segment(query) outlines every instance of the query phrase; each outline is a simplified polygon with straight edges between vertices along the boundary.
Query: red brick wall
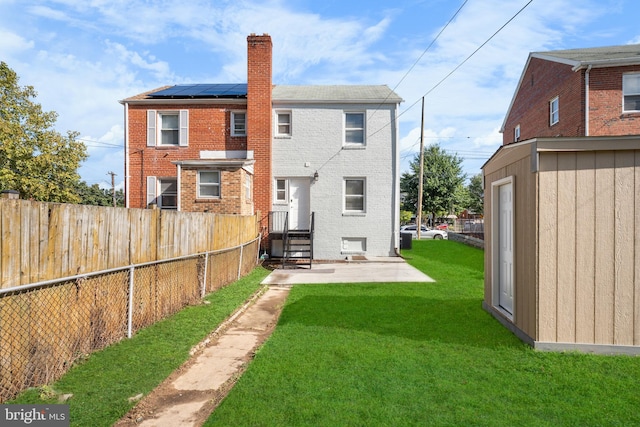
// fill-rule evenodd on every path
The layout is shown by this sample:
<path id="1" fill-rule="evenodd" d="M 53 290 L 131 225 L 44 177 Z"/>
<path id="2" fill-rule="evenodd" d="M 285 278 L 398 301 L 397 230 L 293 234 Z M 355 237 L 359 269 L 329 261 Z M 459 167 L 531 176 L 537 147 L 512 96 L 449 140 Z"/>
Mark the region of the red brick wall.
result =
<path id="1" fill-rule="evenodd" d="M 266 217 L 271 207 L 271 177 L 272 173 L 271 152 L 272 120 L 271 116 L 272 74 L 272 41 L 269 35 L 257 35 L 253 34 L 247 37 L 248 47 L 248 73 L 247 77 L 248 87 L 247 114 L 247 149 L 254 151 L 255 164 L 254 168 L 254 203 L 256 211 L 260 211 L 261 219 Z M 262 223 L 263 229 L 266 225 L 266 219 Z"/>
<path id="2" fill-rule="evenodd" d="M 575 136 L 585 136 L 585 70 L 573 71 L 570 66 L 532 57 L 506 121 L 503 136 L 503 144 L 514 143 L 514 128 L 520 123 L 521 141 L 536 137 Z M 640 113 L 622 113 L 622 76 L 624 72 L 640 71 L 640 66 L 629 67 L 595 68 L 590 71 L 589 86 L 589 136 L 595 136 L 640 134 Z M 549 101 L 555 97 L 559 96 L 559 122 L 555 125 L 549 126 Z"/>
<path id="3" fill-rule="evenodd" d="M 221 214 L 236 214 L 249 215 L 252 213 L 250 207 L 247 203 L 244 192 L 244 181 L 248 173 L 241 168 L 216 169 L 221 171 L 221 197 L 218 199 L 197 199 L 197 174 L 200 169 L 196 168 L 188 168 L 183 166 L 181 172 L 181 210 L 192 212 L 209 212 Z"/>
<path id="4" fill-rule="evenodd" d="M 640 72 L 640 66 L 630 66 L 626 67 L 606 68 L 595 68 L 590 71 L 589 106 L 589 132 L 591 136 L 640 134 L 640 113 L 622 113 L 622 74 L 628 72 Z"/>
<path id="5" fill-rule="evenodd" d="M 169 177 L 176 177 L 178 167 L 170 162 L 174 161 L 200 159 L 200 150 L 247 150 L 247 144 L 246 137 L 231 137 L 230 112 L 234 110 L 244 110 L 247 106 L 232 104 L 186 104 L 129 105 L 129 146 L 130 172 L 129 207 L 136 208 L 146 208 L 146 176 Z M 189 147 L 147 147 L 147 113 L 149 109 L 176 111 L 182 109 L 189 109 Z"/>
<path id="6" fill-rule="evenodd" d="M 514 142 L 514 128 L 520 123 L 521 136 L 520 141 L 536 137 L 579 136 L 584 134 L 584 86 L 582 78 L 584 71 L 573 72 L 571 66 L 543 60 L 536 58 L 532 58 L 525 73 L 512 107 L 505 123 L 503 138 L 503 144 L 508 144 Z M 549 116 L 549 102 L 557 96 L 559 97 L 559 122 L 551 127 Z"/>

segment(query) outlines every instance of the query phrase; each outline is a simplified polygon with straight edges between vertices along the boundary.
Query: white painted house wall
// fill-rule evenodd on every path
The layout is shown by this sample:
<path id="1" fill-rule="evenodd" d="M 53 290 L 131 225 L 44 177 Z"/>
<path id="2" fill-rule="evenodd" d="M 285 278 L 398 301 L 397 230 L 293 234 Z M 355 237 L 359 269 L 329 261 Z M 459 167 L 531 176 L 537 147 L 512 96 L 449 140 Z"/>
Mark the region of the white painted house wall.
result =
<path id="1" fill-rule="evenodd" d="M 291 111 L 292 133 L 290 137 L 274 137 L 272 148 L 272 172 L 274 179 L 307 178 L 310 183 L 310 209 L 315 215 L 314 258 L 330 260 L 344 259 L 350 255 L 381 256 L 395 256 L 395 250 L 398 246 L 399 212 L 399 168 L 396 118 L 398 103 L 382 104 L 380 99 L 366 103 L 347 103 L 279 101 L 274 89 L 273 112 L 275 121 L 277 111 Z M 356 148 L 344 145 L 344 112 L 366 112 L 365 133 L 365 146 Z M 365 190 L 365 213 L 344 213 L 344 178 L 364 178 L 366 183 Z M 342 244 L 345 238 L 366 239 L 366 251 L 346 251 Z M 273 204 L 273 211 L 288 210 L 287 204 Z M 315 182 L 312 177 L 317 170 L 319 178 Z"/>

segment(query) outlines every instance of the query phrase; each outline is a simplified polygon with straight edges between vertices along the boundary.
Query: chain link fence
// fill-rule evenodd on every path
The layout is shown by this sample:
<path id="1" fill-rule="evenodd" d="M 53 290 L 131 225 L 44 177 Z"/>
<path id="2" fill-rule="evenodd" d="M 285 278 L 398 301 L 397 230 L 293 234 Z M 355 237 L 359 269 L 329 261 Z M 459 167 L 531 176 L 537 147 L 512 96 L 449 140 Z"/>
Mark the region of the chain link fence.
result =
<path id="1" fill-rule="evenodd" d="M 127 267 L 3 290 L 0 296 L 0 403 L 12 398 L 25 389 L 47 384 L 59 378 L 77 361 L 100 349 L 128 337 L 139 330 L 171 315 L 188 305 L 197 303 L 207 294 L 215 291 L 249 273 L 257 264 L 259 249 L 259 238 L 246 244 L 230 249 Z"/>

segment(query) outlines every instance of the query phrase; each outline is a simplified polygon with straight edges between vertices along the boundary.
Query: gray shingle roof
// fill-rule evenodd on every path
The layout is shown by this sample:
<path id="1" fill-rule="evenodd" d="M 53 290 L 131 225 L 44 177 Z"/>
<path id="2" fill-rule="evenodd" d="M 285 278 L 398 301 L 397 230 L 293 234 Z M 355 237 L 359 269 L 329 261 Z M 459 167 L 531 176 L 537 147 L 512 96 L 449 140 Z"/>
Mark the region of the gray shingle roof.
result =
<path id="1" fill-rule="evenodd" d="M 362 103 L 397 103 L 402 102 L 402 98 L 385 85 L 329 85 L 307 86 L 279 85 L 275 85 L 272 92 L 273 101 L 319 102 Z"/>
<path id="2" fill-rule="evenodd" d="M 533 52 L 531 56 L 547 59 L 557 58 L 561 62 L 565 62 L 570 63 L 575 66 L 586 65 L 601 65 L 640 64 L 640 44 L 631 44 L 629 45 L 613 46 L 577 49 L 561 50 L 542 52 Z"/>

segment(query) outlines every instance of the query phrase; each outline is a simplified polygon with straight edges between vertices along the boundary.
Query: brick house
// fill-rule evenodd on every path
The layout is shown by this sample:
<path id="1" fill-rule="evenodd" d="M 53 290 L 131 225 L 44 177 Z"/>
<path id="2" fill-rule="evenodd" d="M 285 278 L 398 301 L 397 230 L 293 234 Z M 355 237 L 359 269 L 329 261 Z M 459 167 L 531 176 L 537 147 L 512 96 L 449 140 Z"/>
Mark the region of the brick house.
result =
<path id="1" fill-rule="evenodd" d="M 640 72 L 640 44 L 623 46 L 531 53 L 502 126 L 503 144 L 483 166 L 485 229 L 485 279 L 483 307 L 517 336 L 537 349 L 560 351 L 573 350 L 602 353 L 640 354 L 640 275 L 640 220 Z"/>
<path id="2" fill-rule="evenodd" d="M 640 45 L 629 45 L 530 53 L 501 129 L 503 136 L 503 145 L 536 137 L 559 137 L 610 136 L 640 134 Z"/>
<path id="3" fill-rule="evenodd" d="M 270 245 L 262 248 L 277 256 L 305 253 L 304 258 L 340 259 L 350 255 L 394 256 L 399 239 L 399 173 L 397 109 L 401 99 L 386 86 L 281 86 L 272 84 L 272 43 L 269 35 L 252 35 L 247 38 L 247 83 L 164 86 L 120 101 L 125 107 L 125 195 L 127 208 L 145 208 L 152 206 L 167 209 L 233 214 L 259 214 L 264 235 L 271 234 Z M 307 233 L 297 235 L 296 246 L 289 246 L 288 230 Z"/>

